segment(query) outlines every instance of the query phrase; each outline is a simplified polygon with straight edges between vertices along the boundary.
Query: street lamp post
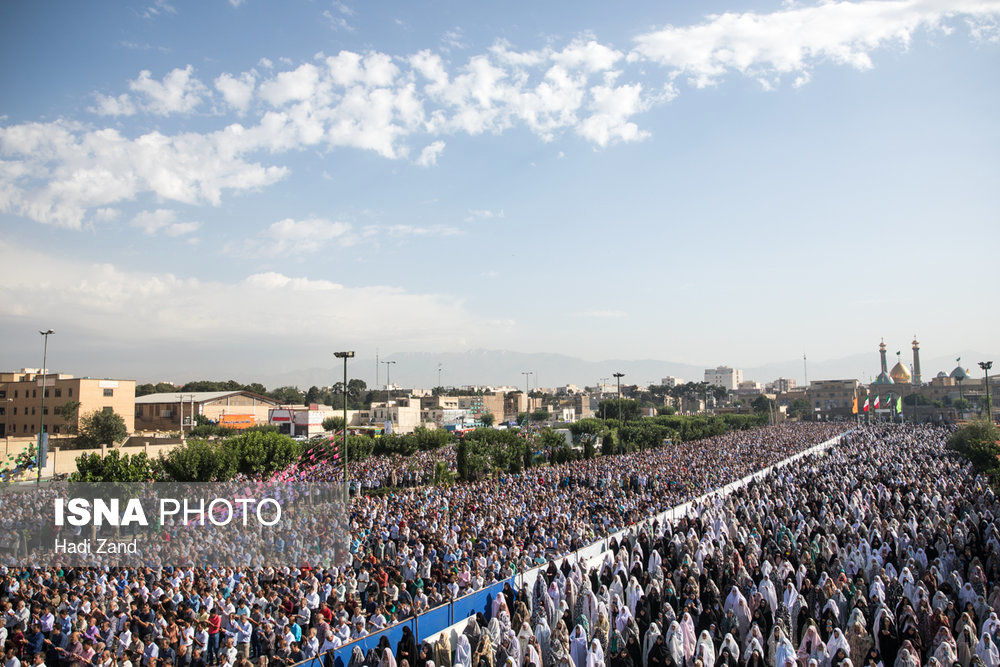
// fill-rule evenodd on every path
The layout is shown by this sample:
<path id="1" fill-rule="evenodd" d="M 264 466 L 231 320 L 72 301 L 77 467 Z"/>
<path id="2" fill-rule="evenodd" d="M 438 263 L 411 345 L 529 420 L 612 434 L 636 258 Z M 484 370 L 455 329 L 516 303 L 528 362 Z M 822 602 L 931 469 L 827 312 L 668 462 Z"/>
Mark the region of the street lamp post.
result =
<path id="1" fill-rule="evenodd" d="M 625 374 L 620 372 L 616 372 L 612 374 L 616 378 L 617 384 L 617 393 L 618 411 L 618 415 L 619 429 L 622 424 L 622 415 L 621 392 L 621 388 L 620 383 L 621 379 Z"/>
<path id="2" fill-rule="evenodd" d="M 987 416 L 990 423 L 992 423 L 992 406 L 990 397 L 989 376 L 988 372 L 992 367 L 992 361 L 985 361 L 978 364 L 985 374 L 986 401 L 987 405 Z"/>
<path id="3" fill-rule="evenodd" d="M 347 448 L 347 372 L 347 360 L 356 356 L 354 351 L 334 352 L 334 357 L 343 359 L 343 418 L 342 441 L 342 450 L 344 477 L 344 497 L 345 507 L 349 502 L 349 460 Z"/>
<path id="4" fill-rule="evenodd" d="M 37 471 L 36 484 L 40 486 L 42 463 L 42 449 L 45 433 L 44 427 L 45 405 L 45 395 L 47 384 L 46 376 L 47 352 L 47 337 L 55 332 L 50 329 L 38 332 L 43 338 L 43 362 L 41 371 L 42 375 L 42 387 L 41 410 L 37 449 L 36 454 L 36 465 Z"/>
<path id="5" fill-rule="evenodd" d="M 521 372 L 521 374 L 525 376 L 526 380 L 526 390 L 525 394 L 526 400 L 526 415 L 530 417 L 530 396 L 529 389 L 530 377 L 533 372 L 530 371 L 526 372 Z M 529 419 L 526 417 L 526 421 Z"/>
<path id="6" fill-rule="evenodd" d="M 386 415 L 388 419 L 389 402 L 390 398 L 390 365 L 395 364 L 397 361 L 382 361 L 381 363 L 386 365 L 386 377 L 387 381 L 386 390 Z"/>

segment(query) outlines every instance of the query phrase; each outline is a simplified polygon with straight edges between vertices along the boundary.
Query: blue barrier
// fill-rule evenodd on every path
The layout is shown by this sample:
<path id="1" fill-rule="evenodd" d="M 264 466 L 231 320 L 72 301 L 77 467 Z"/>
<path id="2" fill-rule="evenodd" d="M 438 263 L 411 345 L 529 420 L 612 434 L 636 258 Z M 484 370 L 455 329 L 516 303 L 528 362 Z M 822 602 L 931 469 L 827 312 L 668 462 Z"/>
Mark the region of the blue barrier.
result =
<path id="1" fill-rule="evenodd" d="M 408 626 L 416 637 L 415 619 L 411 618 L 383 630 L 347 644 L 333 651 L 333 667 L 348 667 L 354 647 L 360 647 L 363 653 L 367 654 L 370 649 L 376 648 L 382 637 L 386 637 L 392 652 L 396 654 L 396 648 L 403 635 L 403 628 Z"/>
<path id="2" fill-rule="evenodd" d="M 418 630 L 421 637 L 437 632 L 444 628 L 448 627 L 452 624 L 451 605 L 443 605 L 423 613 L 418 616 L 416 624 Z"/>

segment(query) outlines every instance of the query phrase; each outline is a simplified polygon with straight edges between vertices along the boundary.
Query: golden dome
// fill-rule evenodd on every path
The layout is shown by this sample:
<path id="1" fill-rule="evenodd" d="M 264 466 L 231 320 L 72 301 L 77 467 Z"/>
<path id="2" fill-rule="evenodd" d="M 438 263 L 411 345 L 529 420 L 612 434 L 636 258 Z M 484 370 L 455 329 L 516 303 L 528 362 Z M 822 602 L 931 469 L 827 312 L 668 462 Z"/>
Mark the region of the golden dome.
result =
<path id="1" fill-rule="evenodd" d="M 911 371 L 900 360 L 901 353 L 897 351 L 897 362 L 890 371 L 890 376 L 896 384 L 907 384 L 911 383 Z"/>

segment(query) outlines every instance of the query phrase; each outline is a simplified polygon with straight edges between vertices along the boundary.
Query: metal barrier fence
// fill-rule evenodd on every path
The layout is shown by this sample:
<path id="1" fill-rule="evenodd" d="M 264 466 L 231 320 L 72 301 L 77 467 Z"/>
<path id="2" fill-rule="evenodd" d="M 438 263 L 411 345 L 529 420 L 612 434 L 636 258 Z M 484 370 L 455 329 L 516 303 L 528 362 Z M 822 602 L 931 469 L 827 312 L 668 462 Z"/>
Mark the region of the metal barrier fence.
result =
<path id="1" fill-rule="evenodd" d="M 440 634 L 463 626 L 469 617 L 481 612 L 488 622 L 492 616 L 492 603 L 508 583 L 517 590 L 525 586 L 531 591 L 539 574 L 548 565 L 543 565 L 518 574 L 382 630 L 350 642 L 324 654 L 296 664 L 291 667 L 347 667 L 355 647 L 359 647 L 365 655 L 385 637 L 394 652 L 403 635 L 403 628 L 409 626 L 414 635 L 417 647 L 424 641 L 434 641 Z M 775 470 L 788 465 L 806 456 L 824 451 L 838 443 L 843 436 L 848 435 L 857 429 L 851 429 L 835 437 L 731 483 L 619 531 L 563 557 L 574 563 L 585 562 L 588 567 L 603 558 L 611 541 L 634 533 L 643 524 L 674 522 L 693 511 L 701 511 L 709 500 L 722 498 L 754 481 L 759 481 Z"/>

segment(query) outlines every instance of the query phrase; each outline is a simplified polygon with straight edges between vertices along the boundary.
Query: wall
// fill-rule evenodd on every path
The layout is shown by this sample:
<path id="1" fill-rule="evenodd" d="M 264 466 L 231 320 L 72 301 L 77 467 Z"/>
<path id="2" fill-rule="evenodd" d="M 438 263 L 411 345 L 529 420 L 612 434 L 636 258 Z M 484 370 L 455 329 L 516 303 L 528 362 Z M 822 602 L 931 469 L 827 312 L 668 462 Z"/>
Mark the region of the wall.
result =
<path id="1" fill-rule="evenodd" d="M 110 448 L 86 449 L 60 449 L 56 446 L 50 446 L 46 464 L 42 471 L 42 478 L 49 477 L 55 474 L 68 474 L 76 472 L 76 459 L 81 455 L 95 453 L 105 455 Z M 152 444 L 117 448 L 120 454 L 132 455 L 144 452 L 151 458 L 158 458 L 161 453 L 166 453 L 179 444 L 174 438 L 174 442 L 167 444 Z M 15 456 L 36 442 L 36 438 L 9 438 L 4 440 L 4 453 L 3 461 L 6 461 L 8 456 Z M 34 478 L 35 471 L 29 471 L 29 475 Z"/>

